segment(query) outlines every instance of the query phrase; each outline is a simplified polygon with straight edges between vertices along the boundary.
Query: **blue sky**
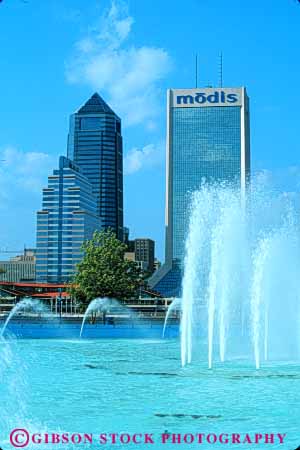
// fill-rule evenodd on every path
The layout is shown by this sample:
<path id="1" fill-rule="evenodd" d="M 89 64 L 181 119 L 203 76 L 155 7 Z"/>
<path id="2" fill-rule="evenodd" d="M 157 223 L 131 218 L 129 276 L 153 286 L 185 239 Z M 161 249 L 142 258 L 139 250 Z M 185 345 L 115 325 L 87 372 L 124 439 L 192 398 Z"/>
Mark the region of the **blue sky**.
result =
<path id="1" fill-rule="evenodd" d="M 128 1 L 86 0 L 4 0 L 0 5 L 1 50 L 0 99 L 0 164 L 0 248 L 18 250 L 35 244 L 35 212 L 41 207 L 41 188 L 46 185 L 47 176 L 57 164 L 58 155 L 66 153 L 69 115 L 79 107 L 93 92 L 98 91 L 123 119 L 125 178 L 125 224 L 130 227 L 131 237 L 152 237 L 157 243 L 157 254 L 161 260 L 164 255 L 165 158 L 165 92 L 168 87 L 181 88 L 194 87 L 194 54 L 199 53 L 199 81 L 202 86 L 218 83 L 218 54 L 222 50 L 224 61 L 224 85 L 228 87 L 246 85 L 251 103 L 251 160 L 253 169 L 265 169 L 290 175 L 282 179 L 300 180 L 299 110 L 300 98 L 299 82 L 300 78 L 300 4 L 295 0 L 215 0 L 132 0 Z"/>

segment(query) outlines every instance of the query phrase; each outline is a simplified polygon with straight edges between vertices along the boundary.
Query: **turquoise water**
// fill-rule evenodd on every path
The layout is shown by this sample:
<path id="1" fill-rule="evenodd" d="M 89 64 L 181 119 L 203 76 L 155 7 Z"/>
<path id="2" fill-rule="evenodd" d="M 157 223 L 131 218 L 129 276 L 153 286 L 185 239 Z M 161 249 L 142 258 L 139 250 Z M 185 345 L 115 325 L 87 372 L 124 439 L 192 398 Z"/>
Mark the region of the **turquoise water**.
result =
<path id="1" fill-rule="evenodd" d="M 300 444 L 300 378 L 299 363 L 267 363 L 257 372 L 253 367 L 253 362 L 231 361 L 207 370 L 207 362 L 181 368 L 179 342 L 175 340 L 32 340 L 0 341 L 1 410 L 0 425 L 0 448 L 12 448 L 9 443 L 9 432 L 15 428 L 26 428 L 32 433 L 44 432 L 94 433 L 95 439 L 92 448 L 168 448 L 208 448 L 220 445 L 204 444 L 163 445 L 160 441 L 160 433 L 250 433 L 286 433 L 284 444 L 263 445 L 258 447 L 294 449 Z M 99 445 L 97 438 L 100 433 L 123 433 L 153 433 L 156 445 Z M 72 445 L 31 445 L 26 448 L 71 448 Z M 226 445 L 225 448 L 253 449 L 259 446 L 250 444 Z M 89 447 L 77 444 L 76 448 Z"/>

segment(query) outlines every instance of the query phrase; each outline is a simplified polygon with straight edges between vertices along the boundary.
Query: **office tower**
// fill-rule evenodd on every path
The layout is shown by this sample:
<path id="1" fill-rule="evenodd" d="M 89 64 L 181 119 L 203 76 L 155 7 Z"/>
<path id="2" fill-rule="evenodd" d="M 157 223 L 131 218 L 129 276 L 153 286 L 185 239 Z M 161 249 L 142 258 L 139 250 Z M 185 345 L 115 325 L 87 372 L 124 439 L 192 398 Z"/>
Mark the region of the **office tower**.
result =
<path id="1" fill-rule="evenodd" d="M 101 229 L 101 221 L 97 214 L 97 206 L 91 183 L 81 172 L 79 167 L 62 155 L 59 160 L 59 169 L 53 171 L 53 175 L 48 177 L 48 187 L 43 190 L 43 209 L 37 212 L 37 243 L 36 266 L 36 279 L 40 282 L 69 282 L 76 270 L 76 264 L 82 260 L 82 252 L 81 247 L 84 241 L 91 238 L 95 230 Z"/>
<path id="2" fill-rule="evenodd" d="M 185 240 L 188 226 L 188 212 L 190 193 L 199 188 L 203 179 L 208 182 L 225 181 L 237 183 L 244 196 L 250 169 L 249 105 L 246 88 L 236 88 L 174 89 L 168 90 L 167 113 L 167 181 L 166 210 L 166 256 L 165 263 L 154 275 L 150 281 L 150 286 L 166 296 L 175 296 L 180 295 Z"/>
<path id="3" fill-rule="evenodd" d="M 139 268 L 148 273 L 149 275 L 154 272 L 155 268 L 155 242 L 148 238 L 138 238 L 136 239 L 127 241 L 127 250 L 125 253 L 125 258 L 135 262 Z"/>
<path id="4" fill-rule="evenodd" d="M 121 120 L 96 92 L 70 119 L 70 127 L 68 141 L 68 158 L 74 161 L 75 164 L 79 166 L 83 174 L 90 181 L 97 204 L 97 213 L 101 218 L 103 229 L 111 228 L 115 231 L 118 238 L 123 242 L 123 171 L 122 160 L 123 154 L 121 128 Z"/>
<path id="5" fill-rule="evenodd" d="M 123 243 L 127 245 L 128 247 L 129 241 L 129 235 L 130 231 L 128 227 L 123 227 Z"/>

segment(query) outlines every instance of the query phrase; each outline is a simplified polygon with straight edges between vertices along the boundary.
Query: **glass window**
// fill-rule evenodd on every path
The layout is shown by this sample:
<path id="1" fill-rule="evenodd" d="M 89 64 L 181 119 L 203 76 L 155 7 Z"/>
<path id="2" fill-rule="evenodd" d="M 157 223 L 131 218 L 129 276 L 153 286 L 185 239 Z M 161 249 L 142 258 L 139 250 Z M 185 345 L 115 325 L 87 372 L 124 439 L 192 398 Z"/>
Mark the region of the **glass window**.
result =
<path id="1" fill-rule="evenodd" d="M 102 122 L 101 118 L 93 117 L 88 117 L 86 118 L 81 118 L 80 123 L 80 129 L 83 130 L 97 130 L 101 129 L 101 126 Z"/>

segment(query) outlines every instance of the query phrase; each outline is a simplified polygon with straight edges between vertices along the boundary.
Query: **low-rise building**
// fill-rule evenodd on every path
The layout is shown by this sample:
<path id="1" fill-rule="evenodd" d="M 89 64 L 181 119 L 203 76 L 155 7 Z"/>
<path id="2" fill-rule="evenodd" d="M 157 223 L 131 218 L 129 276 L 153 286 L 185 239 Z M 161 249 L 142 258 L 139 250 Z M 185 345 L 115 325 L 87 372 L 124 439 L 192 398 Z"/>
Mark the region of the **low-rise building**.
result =
<path id="1" fill-rule="evenodd" d="M 0 281 L 16 282 L 27 281 L 34 281 L 36 274 L 36 253 L 35 249 L 25 249 L 23 255 L 18 255 L 9 259 L 8 261 L 0 261 Z"/>

